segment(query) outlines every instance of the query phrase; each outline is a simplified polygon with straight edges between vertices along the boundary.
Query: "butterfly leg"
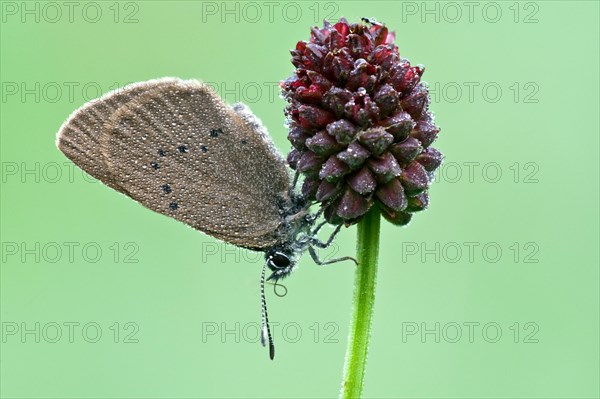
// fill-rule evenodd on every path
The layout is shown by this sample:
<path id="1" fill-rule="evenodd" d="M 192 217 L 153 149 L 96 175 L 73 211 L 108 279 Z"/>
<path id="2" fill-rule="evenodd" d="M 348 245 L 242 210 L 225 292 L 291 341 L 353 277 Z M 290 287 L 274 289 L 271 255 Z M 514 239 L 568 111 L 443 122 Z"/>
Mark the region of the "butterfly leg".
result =
<path id="1" fill-rule="evenodd" d="M 310 244 L 315 246 L 319 248 L 325 248 L 329 247 L 339 232 L 340 232 L 342 225 L 338 225 L 334 231 L 330 236 L 326 242 L 322 242 L 317 239 L 316 237 L 312 237 L 310 241 Z M 318 232 L 318 231 L 324 224 L 325 223 L 321 223 L 317 228 L 314 233 Z"/>
<path id="2" fill-rule="evenodd" d="M 324 261 L 321 260 L 315 250 L 314 247 L 310 246 L 309 245 L 308 250 L 314 262 L 318 265 L 322 266 L 339 262 L 349 260 L 353 261 L 357 266 L 359 264 L 358 263 L 356 259 L 352 257 L 348 256 L 340 257 L 341 258 L 336 258 Z"/>
<path id="3" fill-rule="evenodd" d="M 294 191 L 298 182 L 299 178 L 299 172 L 297 169 L 294 174 L 294 176 L 290 191 Z"/>
<path id="4" fill-rule="evenodd" d="M 326 248 L 330 246 L 338 233 L 341 229 L 342 225 L 338 225 L 334 231 L 326 242 L 321 242 L 313 236 L 309 242 L 308 250 L 312 258 L 316 264 L 321 265 L 325 265 L 338 262 L 347 260 L 351 260 L 358 265 L 358 263 L 356 259 L 352 257 L 348 256 L 332 259 L 325 261 L 320 260 L 316 251 L 314 247 L 322 248 Z M 321 223 L 316 230 L 320 229 L 325 223 Z"/>
<path id="5" fill-rule="evenodd" d="M 315 229 L 311 232 L 311 236 L 316 236 L 321 229 L 327 222 L 328 221 L 323 221 L 315 227 Z"/>

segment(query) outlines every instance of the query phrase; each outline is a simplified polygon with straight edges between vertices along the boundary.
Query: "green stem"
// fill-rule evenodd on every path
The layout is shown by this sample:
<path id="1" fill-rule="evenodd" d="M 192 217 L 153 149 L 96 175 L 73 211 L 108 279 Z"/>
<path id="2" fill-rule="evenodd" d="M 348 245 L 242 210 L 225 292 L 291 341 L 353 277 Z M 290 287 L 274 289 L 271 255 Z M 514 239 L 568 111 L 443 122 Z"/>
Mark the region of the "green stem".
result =
<path id="1" fill-rule="evenodd" d="M 374 206 L 358 224 L 357 251 L 358 265 L 356 269 L 356 274 L 352 316 L 345 363 L 343 380 L 340 395 L 342 399 L 352 399 L 361 397 L 369 340 L 375 293 L 378 254 L 379 250 L 380 211 Z"/>

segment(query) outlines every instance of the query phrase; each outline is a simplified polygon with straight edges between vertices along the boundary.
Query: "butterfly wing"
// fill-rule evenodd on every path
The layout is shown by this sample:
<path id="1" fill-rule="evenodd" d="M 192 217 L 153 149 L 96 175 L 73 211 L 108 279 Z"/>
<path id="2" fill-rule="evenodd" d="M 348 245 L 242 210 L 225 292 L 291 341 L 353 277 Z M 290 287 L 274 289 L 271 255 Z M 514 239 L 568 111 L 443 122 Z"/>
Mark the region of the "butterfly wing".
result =
<path id="1" fill-rule="evenodd" d="M 174 218 L 210 235 L 238 246 L 254 249 L 268 249 L 278 242 L 282 220 L 281 209 L 288 200 L 289 176 L 284 162 L 256 117 L 249 117 L 247 108 L 227 106 L 208 86 L 193 80 L 164 79 L 145 83 L 132 87 L 131 92 L 119 93 L 122 98 L 104 97 L 96 101 L 108 103 L 86 108 L 72 116 L 61 130 L 58 141 L 59 148 L 76 163 L 102 181 L 132 198 L 148 208 Z M 106 112 L 91 112 L 90 108 L 100 108 Z M 76 135 L 66 133 L 76 131 Z"/>
<path id="2" fill-rule="evenodd" d="M 159 85 L 165 85 L 174 83 L 176 79 L 162 79 L 133 84 L 121 89 L 112 91 L 98 99 L 92 100 L 74 112 L 61 127 L 57 136 L 57 145 L 60 150 L 87 173 L 115 189 L 119 189 L 104 162 L 100 149 L 100 134 L 107 129 L 106 125 L 110 118 L 118 109 L 141 93 Z"/>

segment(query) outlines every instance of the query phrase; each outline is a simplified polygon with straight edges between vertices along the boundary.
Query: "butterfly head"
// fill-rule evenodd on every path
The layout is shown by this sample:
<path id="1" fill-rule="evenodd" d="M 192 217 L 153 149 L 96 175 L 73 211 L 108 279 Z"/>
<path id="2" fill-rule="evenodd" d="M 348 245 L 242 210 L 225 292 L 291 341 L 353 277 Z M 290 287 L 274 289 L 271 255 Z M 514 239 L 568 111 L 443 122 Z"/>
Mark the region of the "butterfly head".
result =
<path id="1" fill-rule="evenodd" d="M 291 273 L 295 266 L 295 258 L 292 252 L 279 249 L 275 249 L 270 251 L 266 255 L 266 263 L 272 273 L 267 280 L 273 280 L 277 281 L 286 277 Z"/>

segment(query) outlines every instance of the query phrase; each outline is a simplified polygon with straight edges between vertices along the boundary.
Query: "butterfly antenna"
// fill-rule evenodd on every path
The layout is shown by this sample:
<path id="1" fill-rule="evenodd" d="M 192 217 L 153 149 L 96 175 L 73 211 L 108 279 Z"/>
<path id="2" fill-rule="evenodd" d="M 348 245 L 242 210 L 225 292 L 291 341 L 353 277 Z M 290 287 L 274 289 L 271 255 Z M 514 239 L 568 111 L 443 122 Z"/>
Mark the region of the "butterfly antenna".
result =
<path id="1" fill-rule="evenodd" d="M 279 283 L 277 279 L 273 284 L 274 294 L 278 296 L 279 297 L 284 297 L 286 296 L 288 291 L 287 287 L 280 283 Z M 283 289 L 283 293 L 280 294 L 277 290 L 278 287 L 280 287 Z"/>
<path id="2" fill-rule="evenodd" d="M 269 351 L 270 359 L 274 360 L 275 350 L 269 324 L 265 294 L 264 285 L 265 287 L 265 281 L 266 261 L 262 269 L 261 278 L 261 292 L 262 314 L 262 318 L 261 341 L 262 345 L 266 347 L 267 337 L 269 344 Z"/>

